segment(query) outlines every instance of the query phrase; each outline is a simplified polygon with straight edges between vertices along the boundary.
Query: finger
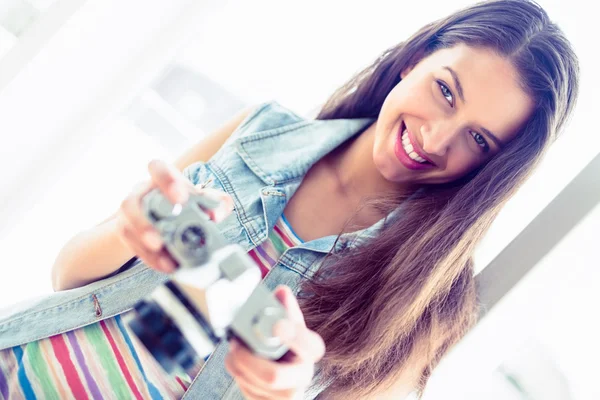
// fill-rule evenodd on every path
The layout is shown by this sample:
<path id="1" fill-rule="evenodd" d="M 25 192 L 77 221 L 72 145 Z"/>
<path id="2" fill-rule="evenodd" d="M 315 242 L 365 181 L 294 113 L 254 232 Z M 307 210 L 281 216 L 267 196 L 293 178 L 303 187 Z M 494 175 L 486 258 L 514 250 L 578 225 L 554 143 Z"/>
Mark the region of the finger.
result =
<path id="1" fill-rule="evenodd" d="M 283 400 L 296 399 L 299 392 L 303 392 L 311 384 L 302 384 L 298 383 L 295 387 L 291 388 L 277 390 L 277 389 L 266 390 L 256 386 L 252 382 L 247 380 L 243 375 L 235 375 L 234 378 L 241 390 L 244 390 L 250 393 L 257 398 L 265 398 L 271 400 L 281 399 Z"/>
<path id="2" fill-rule="evenodd" d="M 227 370 L 234 378 L 240 390 L 246 399 L 264 399 L 275 400 L 279 399 L 284 400 L 294 399 L 300 389 L 309 386 L 310 382 L 302 386 L 298 385 L 292 388 L 278 390 L 274 389 L 269 390 L 259 387 L 244 374 L 229 362 L 227 357 L 225 360 L 225 365 Z"/>
<path id="3" fill-rule="evenodd" d="M 164 243 L 158 232 L 152 225 L 148 219 L 144 214 L 142 208 L 142 197 L 155 188 L 153 181 L 146 181 L 137 184 L 132 192 L 121 204 L 121 214 L 123 214 L 123 225 L 129 228 L 134 236 L 134 241 L 143 243 L 146 248 L 143 250 L 157 252 L 163 247 Z"/>
<path id="4" fill-rule="evenodd" d="M 162 249 L 158 251 L 153 251 L 149 249 L 140 241 L 139 234 L 131 230 L 130 226 L 126 223 L 121 222 L 126 218 L 119 214 L 117 221 L 117 228 L 120 234 L 119 237 L 123 243 L 135 253 L 137 257 L 143 261 L 148 266 L 163 272 L 168 273 L 174 272 L 176 268 L 176 263 L 170 256 L 166 250 Z"/>
<path id="5" fill-rule="evenodd" d="M 183 174 L 172 165 L 161 160 L 154 159 L 149 162 L 148 169 L 154 183 L 172 204 L 182 204 L 186 202 L 189 197 L 189 192 L 191 188 L 190 182 L 183 175 Z"/>
<path id="6" fill-rule="evenodd" d="M 226 357 L 224 363 L 225 367 L 228 372 L 235 380 L 240 390 L 244 395 L 246 399 L 255 399 L 268 398 L 269 394 L 267 390 L 256 387 L 248 377 L 241 371 L 239 369 L 232 360 L 232 356 L 230 352 Z"/>
<path id="7" fill-rule="evenodd" d="M 315 332 L 309 329 L 302 323 L 292 321 L 288 319 L 283 319 L 276 323 L 273 330 L 274 335 L 278 336 L 294 355 L 296 359 L 300 362 L 316 363 L 325 355 L 325 344 L 321 336 Z"/>
<path id="8" fill-rule="evenodd" d="M 274 294 L 279 301 L 285 306 L 289 318 L 279 321 L 275 325 L 273 331 L 290 349 L 292 353 L 302 361 L 311 362 L 316 362 L 323 357 L 325 350 L 325 345 L 323 339 L 315 332 L 307 329 L 303 315 L 295 296 L 289 287 L 285 285 L 280 285 L 275 288 Z"/>
<path id="9" fill-rule="evenodd" d="M 233 201 L 230 196 L 223 192 L 210 188 L 202 188 L 194 186 L 189 180 L 184 177 L 182 173 L 173 166 L 160 160 L 153 160 L 149 163 L 148 168 L 154 183 L 173 205 L 177 203 L 184 204 L 189 198 L 190 191 L 203 194 L 213 198 L 220 204 L 214 209 L 208 210 L 204 210 L 212 220 L 219 222 L 229 215 L 233 209 Z"/>
<path id="10" fill-rule="evenodd" d="M 137 193 L 144 194 L 149 192 L 155 186 L 152 180 L 145 180 L 139 182 L 133 186 L 132 191 Z"/>
<path id="11" fill-rule="evenodd" d="M 305 326 L 305 321 L 303 315 L 296 298 L 292 291 L 288 286 L 284 285 L 280 285 L 276 287 L 274 293 L 275 297 L 282 303 L 286 310 L 289 319 L 295 322 L 298 322 Z"/>
<path id="12" fill-rule="evenodd" d="M 257 392 L 256 389 L 249 384 L 245 381 L 241 381 L 236 379 L 236 383 L 240 389 L 240 391 L 246 399 L 257 400 L 289 400 L 298 398 L 298 389 L 287 389 L 279 391 L 270 391 L 265 395 L 259 394 L 262 392 Z"/>
<path id="13" fill-rule="evenodd" d="M 254 385 L 266 390 L 281 390 L 297 388 L 301 385 L 308 385 L 312 379 L 314 371 L 314 366 L 309 363 L 305 364 L 297 363 L 287 363 L 277 362 L 259 357 L 251 353 L 249 349 L 233 339 L 231 343 L 235 343 L 230 349 L 230 362 L 239 373 L 249 382 Z"/>
<path id="14" fill-rule="evenodd" d="M 250 400 L 273 400 L 272 393 L 261 389 L 254 386 L 249 382 L 244 379 L 235 376 L 235 381 L 239 388 L 241 393 L 243 394 L 245 399 Z"/>
<path id="15" fill-rule="evenodd" d="M 276 363 L 253 355 L 249 350 L 234 339 L 231 339 L 229 347 L 229 353 L 227 356 L 230 364 L 237 373 L 249 382 L 252 382 L 261 386 L 266 386 L 268 381 L 273 379 L 275 375 L 274 371 L 277 367 Z"/>
<path id="16" fill-rule="evenodd" d="M 163 249 L 158 253 L 149 253 L 142 247 L 138 245 L 135 241 L 127 240 L 126 244 L 144 264 L 151 268 L 164 273 L 173 273 L 177 268 L 177 264 Z"/>
<path id="17" fill-rule="evenodd" d="M 233 211 L 234 203 L 232 198 L 226 193 L 222 191 L 211 188 L 206 189 L 196 189 L 195 191 L 203 196 L 207 196 L 218 203 L 217 207 L 213 209 L 203 209 L 213 221 L 218 222 L 223 220 Z"/>
<path id="18" fill-rule="evenodd" d="M 121 204 L 121 211 L 119 215 L 121 220 L 120 223 L 122 230 L 131 240 L 144 246 L 144 252 L 158 252 L 164 246 L 164 242 L 157 230 L 152 226 L 150 222 L 143 214 L 140 206 L 135 204 L 136 200 L 130 197 Z"/>
<path id="19" fill-rule="evenodd" d="M 134 230 L 138 231 L 141 233 L 147 230 L 151 230 L 153 228 L 149 221 L 143 214 L 141 204 L 141 199 L 147 190 L 149 185 L 138 184 L 136 190 L 132 191 L 121 203 L 120 208 L 121 213 L 125 215 L 127 221 L 124 221 L 132 226 Z"/>
<path id="20" fill-rule="evenodd" d="M 254 393 L 248 391 L 247 388 L 244 388 L 239 385 L 240 384 L 236 382 L 240 391 L 240 393 L 242 393 L 244 399 L 247 400 L 270 400 L 268 397 L 255 395 Z"/>
<path id="21" fill-rule="evenodd" d="M 261 395 L 258 394 L 251 390 L 253 389 L 244 384 L 240 384 L 240 382 L 236 381 L 236 385 L 237 384 L 239 389 L 242 394 L 244 399 L 249 400 L 272 400 L 269 396 Z"/>

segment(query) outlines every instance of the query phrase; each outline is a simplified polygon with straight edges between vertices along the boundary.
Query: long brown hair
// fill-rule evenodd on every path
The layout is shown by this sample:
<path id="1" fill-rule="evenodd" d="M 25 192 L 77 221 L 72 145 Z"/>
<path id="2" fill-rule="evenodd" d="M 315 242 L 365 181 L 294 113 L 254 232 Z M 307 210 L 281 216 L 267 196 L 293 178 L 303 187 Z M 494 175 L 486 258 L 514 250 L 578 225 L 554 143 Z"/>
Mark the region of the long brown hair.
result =
<path id="1" fill-rule="evenodd" d="M 326 343 L 326 354 L 319 364 L 314 384 L 329 384 L 330 393 L 358 398 L 386 389 L 402 376 L 406 369 L 417 369 L 417 392 L 421 394 L 432 370 L 442 356 L 476 323 L 478 308 L 472 258 L 473 250 L 501 208 L 533 171 L 549 145 L 565 124 L 574 106 L 578 90 L 579 63 L 569 42 L 540 6 L 531 1 L 501 0 L 479 3 L 425 26 L 406 41 L 387 50 L 332 95 L 320 112 L 317 119 L 377 117 L 387 95 L 400 80 L 400 72 L 437 50 L 463 43 L 470 46 L 491 49 L 512 62 L 519 74 L 522 88 L 536 102 L 533 114 L 517 135 L 504 149 L 476 171 L 450 184 L 424 186 L 410 197 L 378 200 L 375 204 L 383 210 L 392 210 L 402 201 L 402 215 L 389 222 L 376 238 L 353 249 L 329 254 L 312 280 L 303 281 L 298 297 L 308 327 L 319 333 Z"/>

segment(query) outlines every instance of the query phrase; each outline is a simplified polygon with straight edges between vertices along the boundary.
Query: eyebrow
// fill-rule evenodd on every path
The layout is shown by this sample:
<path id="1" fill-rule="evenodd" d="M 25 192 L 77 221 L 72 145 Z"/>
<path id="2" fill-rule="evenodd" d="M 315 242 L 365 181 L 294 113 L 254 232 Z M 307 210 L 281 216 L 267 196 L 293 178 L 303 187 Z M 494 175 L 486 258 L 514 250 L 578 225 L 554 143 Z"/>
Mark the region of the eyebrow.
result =
<path id="1" fill-rule="evenodd" d="M 490 131 L 485 128 L 481 127 L 481 129 L 486 135 L 490 137 L 495 144 L 501 149 L 503 147 L 503 143 Z"/>
<path id="2" fill-rule="evenodd" d="M 461 98 L 462 102 L 465 103 L 464 94 L 462 86 L 457 74 L 456 73 L 453 69 L 448 66 L 444 66 L 443 68 L 449 71 L 452 76 L 460 98 Z"/>
<path id="3" fill-rule="evenodd" d="M 457 74 L 453 69 L 448 66 L 444 66 L 443 68 L 449 71 L 452 76 L 459 95 L 463 103 L 465 103 L 464 94 L 462 86 L 459 78 Z M 488 129 L 481 127 L 481 129 L 487 136 L 491 138 L 494 143 L 500 148 L 504 147 L 503 146 L 502 142 L 490 131 Z"/>

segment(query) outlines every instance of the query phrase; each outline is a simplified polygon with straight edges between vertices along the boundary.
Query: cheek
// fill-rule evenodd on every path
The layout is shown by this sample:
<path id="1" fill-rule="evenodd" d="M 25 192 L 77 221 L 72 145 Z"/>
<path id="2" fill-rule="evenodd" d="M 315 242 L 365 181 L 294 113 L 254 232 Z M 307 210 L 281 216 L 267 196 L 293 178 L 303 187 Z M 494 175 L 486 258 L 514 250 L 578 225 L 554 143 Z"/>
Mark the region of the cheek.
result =
<path id="1" fill-rule="evenodd" d="M 431 90 L 425 81 L 421 82 L 417 82 L 413 80 L 399 82 L 388 95 L 384 103 L 384 107 L 385 111 L 394 114 L 399 112 L 419 115 L 426 112 L 432 105 L 432 101 Z"/>
<path id="2" fill-rule="evenodd" d="M 446 170 L 444 171 L 449 179 L 448 182 L 454 180 L 459 179 L 470 173 L 479 167 L 482 163 L 481 159 L 470 152 L 462 151 L 454 154 L 449 158 Z"/>

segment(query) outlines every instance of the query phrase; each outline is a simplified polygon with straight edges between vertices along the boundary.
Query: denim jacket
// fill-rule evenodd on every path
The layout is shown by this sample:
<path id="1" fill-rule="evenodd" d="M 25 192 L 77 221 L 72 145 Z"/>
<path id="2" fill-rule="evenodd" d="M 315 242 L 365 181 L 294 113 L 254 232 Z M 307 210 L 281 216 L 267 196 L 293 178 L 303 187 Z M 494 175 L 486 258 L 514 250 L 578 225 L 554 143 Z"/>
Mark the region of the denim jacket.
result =
<path id="1" fill-rule="evenodd" d="M 196 185 L 203 185 L 225 191 L 234 199 L 234 212 L 218 225 L 228 242 L 240 244 L 247 252 L 264 242 L 310 167 L 328 153 L 350 138 L 366 129 L 374 121 L 370 119 L 308 120 L 274 102 L 269 102 L 258 107 L 244 120 L 220 150 L 207 162 L 196 162 L 184 170 L 184 175 Z M 168 280 L 168 276 L 149 268 L 136 258 L 126 270 L 79 288 L 63 291 L 0 311 L 0 349 L 11 347 L 79 328 L 122 313 L 132 308 L 138 301 Z M 311 278 L 319 266 L 319 262 L 334 244 L 336 236 L 332 235 L 307 242 L 286 251 L 262 281 L 271 291 L 281 284 L 288 285 L 296 294 L 302 281 Z M 224 358 L 228 350 L 228 342 L 223 340 L 218 345 L 185 394 L 184 399 L 217 399 L 242 400 L 243 396 L 224 366 Z M 383 219 L 371 227 L 341 236 L 336 245 L 336 250 L 359 245 L 364 240 L 373 236 L 385 224 Z M 314 399 L 325 387 L 306 392 L 305 399 Z"/>

